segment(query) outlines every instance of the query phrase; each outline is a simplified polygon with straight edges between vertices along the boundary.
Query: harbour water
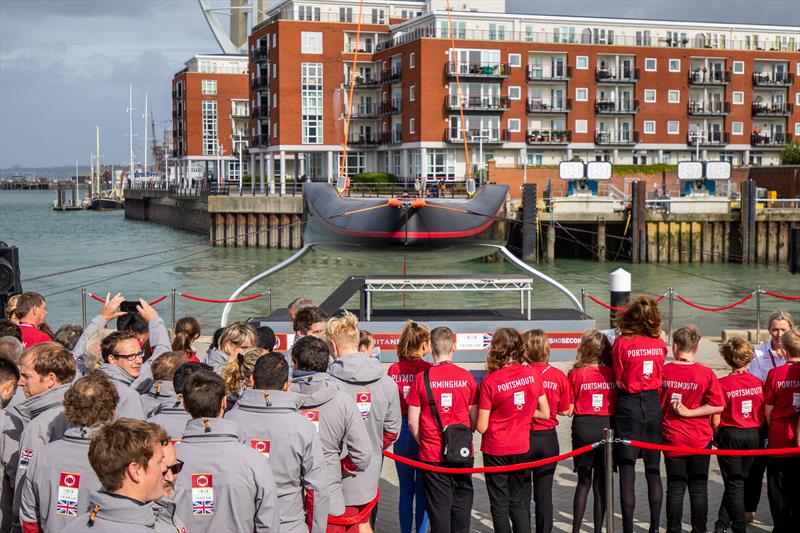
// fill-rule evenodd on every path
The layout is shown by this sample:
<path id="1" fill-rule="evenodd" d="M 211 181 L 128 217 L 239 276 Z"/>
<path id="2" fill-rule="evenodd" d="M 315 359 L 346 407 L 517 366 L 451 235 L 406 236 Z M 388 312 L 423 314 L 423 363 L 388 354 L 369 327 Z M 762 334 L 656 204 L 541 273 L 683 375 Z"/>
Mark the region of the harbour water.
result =
<path id="1" fill-rule="evenodd" d="M 48 300 L 48 323 L 54 328 L 65 322 L 81 322 L 81 286 L 98 295 L 120 291 L 129 299 L 141 297 L 152 301 L 174 288 L 179 292 L 210 298 L 227 298 L 242 282 L 290 255 L 292 251 L 210 247 L 203 236 L 150 223 L 126 220 L 122 212 L 54 212 L 51 207 L 56 191 L 0 191 L 0 240 L 19 247 L 23 279 L 78 269 L 74 272 L 52 276 L 24 283 L 24 289 L 42 293 Z M 662 294 L 671 286 L 685 298 L 709 307 L 725 305 L 743 298 L 757 286 L 778 293 L 800 295 L 800 277 L 774 267 L 727 264 L 660 264 L 600 263 L 578 260 L 558 260 L 555 264 L 537 266 L 578 294 L 582 287 L 602 301 L 608 301 L 608 274 L 620 266 L 631 272 L 634 292 Z M 320 302 L 348 276 L 363 274 L 401 275 L 404 265 L 361 263 L 313 252 L 303 260 L 248 290 L 247 295 L 271 289 L 273 307 L 283 306 L 291 299 L 302 294 Z M 722 328 L 755 328 L 755 297 L 739 307 L 719 313 L 702 312 L 675 301 L 674 310 L 675 324 L 696 323 L 706 335 L 719 335 Z M 406 295 L 405 306 L 448 308 L 518 307 L 518 296 L 478 293 L 430 295 Z M 479 261 L 445 265 L 432 272 L 429 267 L 416 268 L 412 260 L 407 265 L 407 274 L 519 274 L 509 262 L 487 263 Z M 218 323 L 223 306 L 177 298 L 177 316 L 194 315 L 208 334 Z M 568 307 L 567 299 L 554 289 L 537 280 L 533 300 L 535 307 Z M 267 314 L 268 300 L 264 298 L 235 305 L 232 318 Z M 782 308 L 800 316 L 800 303 L 762 296 L 762 318 L 772 309 Z M 587 310 L 604 328 L 608 321 L 608 311 L 587 300 Z M 404 304 L 401 294 L 376 296 L 376 306 L 398 307 Z M 169 314 L 168 299 L 156 307 L 167 318 Z M 100 304 L 89 300 L 89 317 L 100 310 Z M 79 268 L 108 262 L 96 268 Z M 666 317 L 666 301 L 661 310 Z"/>

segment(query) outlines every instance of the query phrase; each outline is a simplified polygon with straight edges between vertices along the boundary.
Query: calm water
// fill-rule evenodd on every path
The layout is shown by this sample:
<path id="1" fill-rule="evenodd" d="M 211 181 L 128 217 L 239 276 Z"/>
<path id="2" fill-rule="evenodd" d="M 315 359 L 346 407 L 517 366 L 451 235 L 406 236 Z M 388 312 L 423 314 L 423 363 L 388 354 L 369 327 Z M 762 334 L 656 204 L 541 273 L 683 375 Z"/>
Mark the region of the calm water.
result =
<path id="1" fill-rule="evenodd" d="M 202 242 L 202 236 L 149 223 L 125 220 L 122 212 L 55 212 L 50 208 L 56 191 L 0 191 L 0 239 L 20 248 L 23 279 Z M 81 322 L 80 286 L 102 296 L 109 291 L 121 291 L 129 299 L 141 297 L 151 300 L 167 293 L 172 286 L 181 292 L 212 298 L 227 298 L 243 281 L 290 255 L 290 251 L 252 249 L 216 248 L 201 244 L 183 249 L 26 283 L 24 289 L 40 292 L 48 298 L 49 322 L 54 328 L 65 322 Z M 632 272 L 634 291 L 662 294 L 671 286 L 687 299 L 712 306 L 724 305 L 740 299 L 757 285 L 777 293 L 800 294 L 800 277 L 773 267 L 745 267 L 738 265 L 640 265 L 566 260 L 539 267 L 578 294 L 582 286 L 603 301 L 608 301 L 608 273 L 621 266 Z M 300 294 L 321 302 L 346 276 L 361 274 L 401 275 L 402 264 L 394 268 L 355 262 L 313 252 L 300 262 L 248 290 L 248 295 L 271 288 L 274 307 L 281 306 Z M 720 313 L 702 313 L 676 301 L 674 306 L 676 323 L 697 323 L 706 335 L 718 335 L 722 327 L 755 327 L 755 298 L 740 307 Z M 518 295 L 474 294 L 407 296 L 406 305 L 425 307 L 517 307 Z M 177 315 L 195 315 L 208 333 L 218 324 L 222 306 L 178 298 Z M 484 274 L 519 273 L 510 263 L 485 263 L 476 261 L 440 267 L 440 274 Z M 536 282 L 533 304 L 544 307 L 569 306 L 565 297 L 549 286 Z M 233 318 L 267 314 L 267 299 L 237 304 Z M 763 297 L 762 310 L 782 307 L 800 316 L 800 303 Z M 608 319 L 607 311 L 588 301 L 587 311 L 605 325 Z M 401 306 L 400 294 L 375 299 L 378 306 Z M 101 305 L 90 300 L 89 317 L 99 312 Z M 168 319 L 169 307 L 167 300 L 156 307 Z M 408 274 L 430 274 L 430 269 L 416 271 L 411 265 Z"/>

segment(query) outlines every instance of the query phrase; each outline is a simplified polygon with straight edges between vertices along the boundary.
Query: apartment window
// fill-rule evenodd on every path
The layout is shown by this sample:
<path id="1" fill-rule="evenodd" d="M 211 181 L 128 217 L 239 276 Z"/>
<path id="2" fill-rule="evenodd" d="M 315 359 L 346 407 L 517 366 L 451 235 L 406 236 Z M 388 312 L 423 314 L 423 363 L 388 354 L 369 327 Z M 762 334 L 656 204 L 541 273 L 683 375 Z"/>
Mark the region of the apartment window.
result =
<path id="1" fill-rule="evenodd" d="M 635 38 L 635 42 L 636 46 L 652 46 L 651 34 L 650 30 L 645 30 L 643 31 L 636 31 Z"/>
<path id="2" fill-rule="evenodd" d="M 670 59 L 668 64 L 668 68 L 669 72 L 680 72 L 681 70 L 681 60 L 679 59 Z"/>
<path id="3" fill-rule="evenodd" d="M 800 136 L 800 122 L 796 123 L 795 124 L 794 133 L 796 136 Z"/>
<path id="4" fill-rule="evenodd" d="M 796 65 L 796 75 L 799 76 L 800 76 L 800 63 L 799 61 Z"/>
<path id="5" fill-rule="evenodd" d="M 577 56 L 576 59 L 576 69 L 581 70 L 587 70 L 589 67 L 589 61 L 588 56 Z"/>
<path id="6" fill-rule="evenodd" d="M 680 91 L 678 90 L 669 90 L 668 93 L 668 102 L 671 103 L 680 103 Z"/>
<path id="7" fill-rule="evenodd" d="M 732 135 L 743 135 L 743 122 L 732 122 L 731 127 L 731 131 Z"/>
<path id="8" fill-rule="evenodd" d="M 680 130 L 680 122 L 678 121 L 668 121 L 667 126 L 667 133 L 671 135 L 675 135 L 679 134 Z"/>
<path id="9" fill-rule="evenodd" d="M 415 85 L 411 85 L 409 88 L 409 101 L 415 101 Z"/>
<path id="10" fill-rule="evenodd" d="M 274 123 L 273 124 L 272 130 L 273 134 L 273 138 L 276 138 L 278 134 L 278 123 L 276 122 Z"/>
<path id="11" fill-rule="evenodd" d="M 657 71 L 657 60 L 654 58 L 645 58 L 645 71 L 653 72 Z"/>
<path id="12" fill-rule="evenodd" d="M 217 95 L 217 80 L 201 80 L 201 93 L 204 95 Z"/>
<path id="13" fill-rule="evenodd" d="M 339 22 L 353 22 L 353 9 L 351 8 L 340 7 L 339 12 Z"/>
<path id="14" fill-rule="evenodd" d="M 513 118 L 508 120 L 508 130 L 513 133 L 516 132 L 520 132 L 521 130 L 521 124 L 520 119 L 516 118 Z"/>
<path id="15" fill-rule="evenodd" d="M 321 17 L 321 7 L 306 6 L 300 5 L 302 6 L 298 6 L 298 20 L 315 21 L 320 21 Z"/>
<path id="16" fill-rule="evenodd" d="M 744 92 L 742 91 L 733 91 L 732 94 L 732 103 L 735 105 L 743 105 L 744 103 Z"/>
<path id="17" fill-rule="evenodd" d="M 301 32 L 301 53 L 306 54 L 319 54 L 323 53 L 322 36 L 322 32 L 305 32 Z"/>
<path id="18" fill-rule="evenodd" d="M 273 108 L 277 108 L 278 99 L 277 98 L 277 93 L 272 93 L 271 98 L 273 104 Z"/>
<path id="19" fill-rule="evenodd" d="M 202 130 L 202 137 L 203 155 L 217 155 L 218 146 L 217 119 L 217 104 L 216 100 L 202 100 L 201 104 Z"/>
<path id="20" fill-rule="evenodd" d="M 415 118 L 410 118 L 409 121 L 409 132 L 410 134 L 414 134 L 415 132 Z"/>
<path id="21" fill-rule="evenodd" d="M 362 173 L 366 171 L 366 152 L 348 152 L 345 167 L 345 176 L 351 176 Z"/>
<path id="22" fill-rule="evenodd" d="M 371 20 L 373 24 L 385 24 L 385 13 L 384 9 L 373 8 L 371 14 Z"/>
<path id="23" fill-rule="evenodd" d="M 576 119 L 575 122 L 575 132 L 578 133 L 587 133 L 588 131 L 588 121 L 585 119 Z"/>
<path id="24" fill-rule="evenodd" d="M 519 54 L 509 54 L 508 57 L 509 66 L 512 67 L 520 67 L 521 65 L 521 55 Z"/>
<path id="25" fill-rule="evenodd" d="M 644 133 L 647 134 L 655 134 L 656 130 L 656 122 L 654 121 L 644 121 Z"/>
<path id="26" fill-rule="evenodd" d="M 796 102 L 795 102 L 797 106 L 800 106 L 800 92 L 799 92 L 797 93 L 796 94 Z"/>
<path id="27" fill-rule="evenodd" d="M 661 159 L 661 163 L 664 164 L 671 164 L 672 162 L 672 152 L 670 151 L 663 151 L 662 154 Z"/>
<path id="28" fill-rule="evenodd" d="M 445 149 L 446 150 L 436 149 L 429 149 L 427 153 L 428 163 L 428 175 L 437 178 L 455 178 L 455 173 L 456 159 L 455 150 Z"/>
<path id="29" fill-rule="evenodd" d="M 655 103 L 656 101 L 656 90 L 654 89 L 645 89 L 644 92 L 644 101 L 647 103 Z"/>
<path id="30" fill-rule="evenodd" d="M 576 97 L 575 95 L 576 101 L 588 101 L 588 89 L 586 88 L 576 88 Z"/>
<path id="31" fill-rule="evenodd" d="M 409 55 L 409 68 L 415 68 L 415 52 L 411 52 Z"/>
<path id="32" fill-rule="evenodd" d="M 544 163 L 543 152 L 526 152 L 526 157 L 527 165 L 532 166 L 542 166 Z"/>
<path id="33" fill-rule="evenodd" d="M 277 78 L 277 63 L 273 63 L 272 66 L 272 78 Z"/>
<path id="34" fill-rule="evenodd" d="M 505 32 L 506 28 L 505 24 L 490 23 L 489 28 L 488 39 L 492 40 L 505 41 Z"/>
<path id="35" fill-rule="evenodd" d="M 534 40 L 534 31 L 533 26 L 527 24 L 524 28 L 524 38 L 525 42 L 533 42 Z"/>
<path id="36" fill-rule="evenodd" d="M 554 28 L 554 43 L 577 43 L 576 38 L 575 27 L 562 26 Z"/>
<path id="37" fill-rule="evenodd" d="M 732 70 L 734 74 L 744 74 L 745 70 L 745 65 L 743 61 L 733 61 Z"/>
<path id="38" fill-rule="evenodd" d="M 302 144 L 322 144 L 323 140 L 323 68 L 322 63 L 301 63 L 301 104 L 302 138 Z"/>
<path id="39" fill-rule="evenodd" d="M 510 86 L 508 89 L 508 96 L 510 100 L 520 100 L 521 98 L 521 88 L 518 86 Z"/>
<path id="40" fill-rule="evenodd" d="M 277 47 L 277 33 L 273 33 L 272 35 L 271 33 L 272 46 L 273 48 Z"/>
<path id="41" fill-rule="evenodd" d="M 452 34 L 455 39 L 466 39 L 466 25 L 465 21 L 454 20 L 452 23 Z M 439 21 L 439 27 L 438 34 L 440 38 L 450 38 L 450 30 L 451 26 L 450 21 L 445 20 L 443 21 Z"/>

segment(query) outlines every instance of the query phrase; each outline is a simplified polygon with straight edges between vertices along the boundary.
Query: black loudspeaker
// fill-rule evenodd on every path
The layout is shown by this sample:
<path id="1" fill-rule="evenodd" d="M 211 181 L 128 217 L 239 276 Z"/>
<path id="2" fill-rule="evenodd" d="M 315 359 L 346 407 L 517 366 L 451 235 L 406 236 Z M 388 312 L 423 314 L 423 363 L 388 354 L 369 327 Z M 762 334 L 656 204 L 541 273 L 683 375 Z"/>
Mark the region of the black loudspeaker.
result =
<path id="1" fill-rule="evenodd" d="M 9 297 L 13 295 L 22 293 L 22 285 L 20 279 L 19 256 L 18 250 L 16 246 L 9 246 L 4 242 L 0 240 L 0 315 L 5 306 Z"/>
<path id="2" fill-rule="evenodd" d="M 788 250 L 788 261 L 789 271 L 793 274 L 798 274 L 800 271 L 800 228 L 792 228 L 790 231 L 789 245 Z"/>

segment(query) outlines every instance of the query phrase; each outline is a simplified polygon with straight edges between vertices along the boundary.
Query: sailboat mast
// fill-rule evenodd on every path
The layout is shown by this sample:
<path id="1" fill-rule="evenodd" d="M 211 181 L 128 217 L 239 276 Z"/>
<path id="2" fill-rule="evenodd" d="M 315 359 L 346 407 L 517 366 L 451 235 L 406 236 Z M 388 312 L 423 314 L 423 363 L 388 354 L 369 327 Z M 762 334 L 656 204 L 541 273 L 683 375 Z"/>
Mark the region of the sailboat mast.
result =
<path id="1" fill-rule="evenodd" d="M 90 155 L 90 173 L 88 185 L 90 190 L 89 191 L 89 197 L 91 197 L 92 193 L 93 184 L 94 178 L 94 156 L 91 152 Z"/>
<path id="2" fill-rule="evenodd" d="M 133 180 L 134 173 L 134 169 L 133 162 L 134 158 L 133 145 L 133 121 L 132 119 L 133 115 L 132 92 L 132 80 L 129 83 L 129 106 L 128 110 L 129 114 L 129 178 Z"/>
<path id="3" fill-rule="evenodd" d="M 96 175 L 92 176 L 93 186 L 93 193 L 99 196 L 101 189 L 101 165 L 99 128 L 99 125 L 96 125 L 96 170 L 95 168 Z"/>
<path id="4" fill-rule="evenodd" d="M 148 89 L 149 88 L 145 87 L 145 97 L 144 120 L 144 177 L 147 178 L 148 172 L 148 126 Z"/>

